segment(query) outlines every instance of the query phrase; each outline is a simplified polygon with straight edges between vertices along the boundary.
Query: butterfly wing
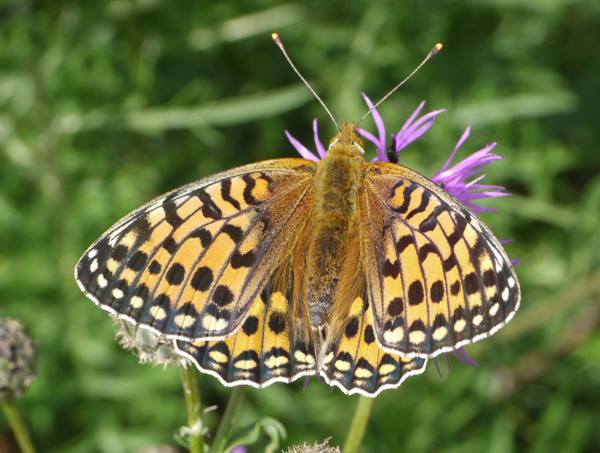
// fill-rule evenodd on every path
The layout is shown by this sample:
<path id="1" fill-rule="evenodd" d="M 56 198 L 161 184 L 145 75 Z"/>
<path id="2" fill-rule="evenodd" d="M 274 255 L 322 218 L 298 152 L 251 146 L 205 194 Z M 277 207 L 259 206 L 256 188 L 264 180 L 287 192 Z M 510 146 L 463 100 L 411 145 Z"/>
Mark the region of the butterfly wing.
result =
<path id="1" fill-rule="evenodd" d="M 128 321 L 145 326 L 158 333 L 185 340 L 222 338 L 234 332 L 241 324 L 294 235 L 289 233 L 301 228 L 312 205 L 312 181 L 316 164 L 302 159 L 280 159 L 248 165 L 209 177 L 170 192 L 150 202 L 119 221 L 89 248 L 76 265 L 75 277 L 82 290 L 100 307 Z"/>
<path id="2" fill-rule="evenodd" d="M 399 387 L 408 376 L 424 373 L 427 359 L 416 357 L 411 358 L 388 353 L 382 350 L 375 338 L 372 313 L 368 303 L 363 297 L 358 297 L 352 302 L 345 325 L 338 339 L 332 342 L 325 353 L 319 374 L 328 384 L 339 388 L 346 394 L 358 393 L 365 396 L 376 397 L 382 390 Z"/>
<path id="3" fill-rule="evenodd" d="M 402 166 L 386 163 L 369 164 L 360 201 L 361 215 L 366 226 L 362 234 L 362 252 L 377 340 L 385 350 L 409 356 L 434 356 L 491 335 L 510 320 L 518 308 L 520 299 L 520 289 L 510 261 L 498 240 L 475 214 L 428 179 Z"/>
<path id="4" fill-rule="evenodd" d="M 272 290 L 269 284 L 266 289 L 256 298 L 252 304 L 248 315 L 239 329 L 232 335 L 221 341 L 198 341 L 193 342 L 177 341 L 176 346 L 179 353 L 189 359 L 199 371 L 216 376 L 225 386 L 248 385 L 259 388 L 265 387 L 275 382 L 291 382 L 301 377 L 315 374 L 315 364 L 314 349 L 310 339 L 304 340 L 300 332 L 295 332 L 294 323 L 302 320 L 294 320 L 290 306 L 291 286 L 286 290 Z"/>

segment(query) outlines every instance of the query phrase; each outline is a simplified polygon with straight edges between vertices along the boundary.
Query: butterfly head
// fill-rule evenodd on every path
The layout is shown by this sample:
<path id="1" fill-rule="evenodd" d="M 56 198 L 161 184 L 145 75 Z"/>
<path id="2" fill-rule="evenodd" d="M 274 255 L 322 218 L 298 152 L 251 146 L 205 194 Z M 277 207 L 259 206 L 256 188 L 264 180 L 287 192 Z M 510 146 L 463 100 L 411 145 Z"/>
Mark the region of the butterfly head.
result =
<path id="1" fill-rule="evenodd" d="M 364 155 L 363 141 L 358 133 L 358 125 L 352 122 L 350 123 L 341 123 L 338 134 L 332 139 L 329 145 L 328 152 L 332 151 L 336 148 L 350 148 L 359 153 Z"/>

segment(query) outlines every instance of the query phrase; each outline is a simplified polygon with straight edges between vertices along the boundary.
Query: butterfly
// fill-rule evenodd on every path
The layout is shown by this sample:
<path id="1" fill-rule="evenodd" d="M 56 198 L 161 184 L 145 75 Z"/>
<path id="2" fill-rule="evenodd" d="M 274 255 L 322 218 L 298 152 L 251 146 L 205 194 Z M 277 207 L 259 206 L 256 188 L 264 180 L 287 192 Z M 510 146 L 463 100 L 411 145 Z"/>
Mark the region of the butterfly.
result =
<path id="1" fill-rule="evenodd" d="M 314 375 L 347 393 L 374 396 L 385 389 L 397 387 L 409 376 L 424 372 L 427 359 L 490 336 L 510 320 L 519 306 L 520 290 L 511 262 L 497 238 L 476 214 L 427 178 L 404 166 L 387 162 L 366 163 L 356 123 L 343 124 L 320 162 L 291 158 L 262 161 L 210 176 L 162 195 L 124 217 L 91 245 L 76 265 L 76 279 L 83 292 L 103 309 L 116 316 L 174 340 L 179 353 L 193 362 L 200 371 L 215 376 L 226 386 L 245 384 L 260 387 Z"/>

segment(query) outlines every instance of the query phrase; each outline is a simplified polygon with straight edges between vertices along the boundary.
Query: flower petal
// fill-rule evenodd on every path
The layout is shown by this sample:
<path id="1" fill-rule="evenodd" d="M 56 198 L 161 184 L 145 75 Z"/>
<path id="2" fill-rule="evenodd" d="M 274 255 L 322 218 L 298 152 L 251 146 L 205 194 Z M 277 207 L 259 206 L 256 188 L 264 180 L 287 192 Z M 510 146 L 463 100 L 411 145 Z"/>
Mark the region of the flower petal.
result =
<path id="1" fill-rule="evenodd" d="M 503 158 L 491 151 L 497 146 L 495 142 L 489 144 L 452 166 L 452 162 L 458 150 L 464 143 L 469 136 L 471 128 L 467 128 L 463 133 L 449 157 L 440 170 L 436 173 L 432 179 L 436 183 L 442 185 L 444 189 L 460 200 L 462 202 L 477 212 L 493 211 L 493 208 L 479 206 L 473 203 L 474 200 L 507 196 L 509 195 L 502 186 L 481 184 L 479 183 L 485 178 L 485 174 L 476 175 L 482 171 L 494 162 Z"/>
<path id="2" fill-rule="evenodd" d="M 290 134 L 286 129 L 285 132 L 286 136 L 290 142 L 299 154 L 305 159 L 317 162 L 321 160 L 315 155 L 307 148 Z"/>
<path id="3" fill-rule="evenodd" d="M 313 119 L 313 130 L 314 140 L 315 146 L 320 157 L 320 158 L 324 158 L 326 154 L 326 150 L 319 137 L 318 131 L 317 118 Z"/>
<path id="4" fill-rule="evenodd" d="M 370 111 L 378 132 L 378 138 L 364 130 L 360 129 L 358 132 L 366 139 L 372 142 L 376 147 L 378 160 L 383 161 L 387 161 L 386 154 L 386 134 L 384 122 L 379 112 L 374 108 L 374 104 L 366 94 L 362 92 L 362 95 Z M 367 135 L 362 135 L 364 131 Z"/>
<path id="5" fill-rule="evenodd" d="M 403 132 L 405 130 L 412 125 L 412 124 L 415 119 L 420 113 L 421 111 L 424 107 L 426 103 L 426 101 L 422 101 L 419 105 L 411 115 L 405 122 L 399 131 L 399 133 Z"/>
<path id="6" fill-rule="evenodd" d="M 440 170 L 436 174 L 434 177 L 435 178 L 446 170 L 454 158 L 458 150 L 470 135 L 470 127 L 467 127 L 461 136 L 447 160 Z"/>
<path id="7" fill-rule="evenodd" d="M 395 140 L 395 150 L 398 152 L 420 137 L 427 132 L 434 123 L 436 117 L 446 111 L 443 109 L 430 112 L 417 120 L 414 124 L 398 133 Z"/>

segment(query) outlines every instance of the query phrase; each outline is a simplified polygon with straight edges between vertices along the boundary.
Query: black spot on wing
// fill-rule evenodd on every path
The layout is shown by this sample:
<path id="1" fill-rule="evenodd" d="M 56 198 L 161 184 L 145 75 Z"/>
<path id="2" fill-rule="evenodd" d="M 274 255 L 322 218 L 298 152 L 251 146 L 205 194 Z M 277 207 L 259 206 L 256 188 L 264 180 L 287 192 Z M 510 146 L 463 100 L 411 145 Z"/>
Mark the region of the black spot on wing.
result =
<path id="1" fill-rule="evenodd" d="M 277 334 L 284 332 L 286 325 L 285 319 L 282 313 L 274 312 L 269 315 L 268 325 L 271 331 Z"/>
<path id="2" fill-rule="evenodd" d="M 411 195 L 418 187 L 417 185 L 411 182 L 409 186 L 403 191 L 403 204 L 396 208 L 392 208 L 395 212 L 402 213 L 400 214 L 406 213 L 409 207 L 411 199 Z"/>
<path id="3" fill-rule="evenodd" d="M 245 202 L 249 205 L 253 205 L 257 203 L 257 199 L 253 196 L 252 192 L 256 184 L 254 178 L 249 174 L 245 174 L 242 178 L 245 184 L 243 192 L 243 197 Z"/>
<path id="4" fill-rule="evenodd" d="M 420 213 L 425 211 L 429 202 L 431 195 L 430 191 L 426 190 L 422 191 L 422 196 L 421 201 L 418 207 L 413 210 L 407 215 L 406 219 L 408 220 Z"/>
<path id="5" fill-rule="evenodd" d="M 151 225 L 149 221 L 146 216 L 142 216 L 136 220 L 133 224 L 131 228 L 135 234 L 138 242 L 142 243 L 148 240 L 151 234 L 152 230 Z"/>
<path id="6" fill-rule="evenodd" d="M 156 260 L 153 260 L 150 264 L 148 268 L 148 270 L 150 273 L 151 274 L 156 275 L 160 273 L 162 268 L 161 264 Z"/>
<path id="7" fill-rule="evenodd" d="M 443 299 L 445 291 L 444 288 L 444 283 L 440 280 L 438 280 L 432 283 L 430 290 L 430 298 L 433 303 L 439 303 Z"/>
<path id="8" fill-rule="evenodd" d="M 424 299 L 424 293 L 423 286 L 420 280 L 417 280 L 412 282 L 409 286 L 408 291 L 408 301 L 410 305 L 418 305 L 422 303 Z"/>
<path id="9" fill-rule="evenodd" d="M 396 245 L 396 250 L 398 254 L 402 253 L 409 245 L 414 244 L 414 240 L 412 235 L 406 235 L 399 238 Z"/>
<path id="10" fill-rule="evenodd" d="M 348 338 L 352 338 L 357 334 L 359 327 L 359 319 L 354 316 L 347 322 L 345 330 L 345 336 Z"/>
<path id="11" fill-rule="evenodd" d="M 177 206 L 175 202 L 170 198 L 166 198 L 163 202 L 162 206 L 165 213 L 165 218 L 168 223 L 175 228 L 176 228 L 183 223 L 183 219 L 179 215 L 177 212 Z"/>
<path id="12" fill-rule="evenodd" d="M 404 184 L 404 180 L 403 179 L 399 179 L 390 189 L 388 197 L 392 199 L 395 195 L 396 189 L 400 187 Z"/>
<path id="13" fill-rule="evenodd" d="M 231 196 L 231 179 L 226 179 L 221 182 L 221 196 L 223 200 L 231 204 L 236 210 L 241 210 L 241 207 L 238 201 Z"/>
<path id="14" fill-rule="evenodd" d="M 452 217 L 454 217 L 455 221 L 455 228 L 453 232 L 448 236 L 448 242 L 452 247 L 462 239 L 464 234 L 464 231 L 467 225 L 466 219 L 461 215 L 456 215 Z"/>
<path id="15" fill-rule="evenodd" d="M 234 296 L 230 289 L 224 285 L 220 285 L 215 288 L 213 294 L 212 299 L 214 303 L 220 306 L 224 306 L 229 304 L 233 302 Z"/>
<path id="16" fill-rule="evenodd" d="M 402 315 L 404 309 L 403 300 L 401 297 L 394 297 L 390 302 L 388 306 L 388 314 L 393 317 Z"/>
<path id="17" fill-rule="evenodd" d="M 243 325 L 242 324 L 242 329 L 245 334 L 249 336 L 255 334 L 258 329 L 259 322 L 257 317 L 252 315 L 250 315 L 245 321 Z"/>
<path id="18" fill-rule="evenodd" d="M 171 285 L 180 285 L 182 282 L 185 275 L 185 268 L 179 263 L 173 263 L 167 272 L 165 277 L 167 282 Z"/>
<path id="19" fill-rule="evenodd" d="M 209 289 L 213 281 L 214 276 L 212 270 L 207 267 L 203 266 L 196 269 L 192 278 L 191 283 L 192 288 L 198 291 L 205 291 Z"/>
<path id="20" fill-rule="evenodd" d="M 178 247 L 177 243 L 171 235 L 164 240 L 162 246 L 168 253 L 172 255 L 177 251 Z"/>
<path id="21" fill-rule="evenodd" d="M 205 217 L 217 220 L 222 217 L 222 212 L 205 190 L 201 188 L 194 191 L 193 194 L 194 196 L 198 197 L 202 204 L 201 212 Z"/>
<path id="22" fill-rule="evenodd" d="M 127 266 L 131 269 L 135 271 L 141 271 L 144 267 L 146 263 L 148 258 L 147 254 L 143 252 L 138 250 L 131 256 L 128 260 Z"/>
<path id="23" fill-rule="evenodd" d="M 191 233 L 190 237 L 198 238 L 200 240 L 201 246 L 205 248 L 206 247 L 211 243 L 212 239 L 212 234 L 207 229 L 203 228 L 198 228 L 192 233 Z"/>
<path id="24" fill-rule="evenodd" d="M 243 237 L 243 230 L 239 227 L 231 224 L 227 224 L 223 226 L 222 231 L 229 236 L 232 241 L 236 243 L 238 243 Z"/>
<path id="25" fill-rule="evenodd" d="M 418 228 L 420 232 L 426 232 L 431 231 L 435 228 L 438 223 L 438 216 L 447 209 L 443 204 L 439 204 L 441 205 L 436 206 L 428 217 L 420 223 Z"/>
<path id="26" fill-rule="evenodd" d="M 419 250 L 418 258 L 422 264 L 426 259 L 429 253 L 437 254 L 437 248 L 431 243 L 425 243 Z"/>
<path id="27" fill-rule="evenodd" d="M 394 261 L 393 263 L 388 259 L 387 258 L 383 265 L 382 272 L 383 276 L 386 277 L 391 277 L 395 279 L 398 277 L 400 270 L 400 264 L 398 260 Z"/>
<path id="28" fill-rule="evenodd" d="M 239 252 L 237 249 L 233 254 L 231 260 L 231 264 L 232 268 L 236 269 L 242 267 L 251 267 L 254 263 L 256 259 L 255 254 L 253 250 L 247 251 L 249 252 L 243 253 Z"/>

